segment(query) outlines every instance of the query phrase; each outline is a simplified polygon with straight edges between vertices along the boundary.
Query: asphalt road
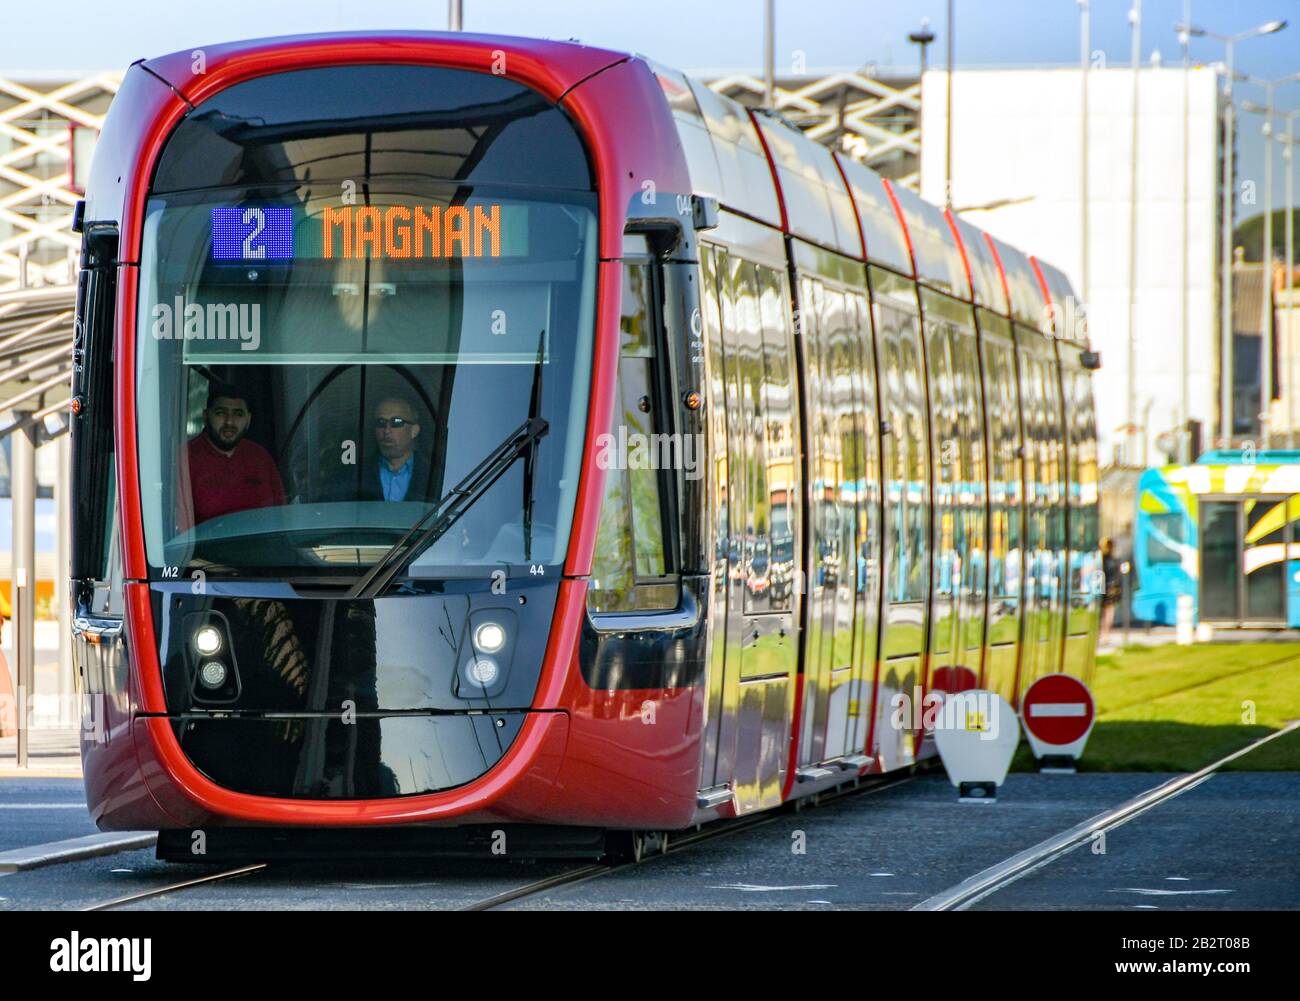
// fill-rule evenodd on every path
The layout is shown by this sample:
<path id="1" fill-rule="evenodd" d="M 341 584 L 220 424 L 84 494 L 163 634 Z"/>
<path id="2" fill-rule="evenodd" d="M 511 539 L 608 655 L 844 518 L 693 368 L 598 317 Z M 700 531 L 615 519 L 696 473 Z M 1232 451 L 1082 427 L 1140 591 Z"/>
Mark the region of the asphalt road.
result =
<path id="1" fill-rule="evenodd" d="M 973 910 L 1239 909 L 1300 909 L 1300 777 L 1293 773 L 1215 773 L 1204 782 L 1107 833 L 1103 855 L 1090 842 L 974 904 Z"/>
<path id="2" fill-rule="evenodd" d="M 1163 782 L 1169 776 L 1150 774 L 1051 776 L 1012 774 L 995 804 L 962 804 L 942 775 L 924 775 L 904 784 L 792 813 L 778 813 L 762 824 L 592 879 L 531 895 L 508 906 L 531 909 L 906 909 L 981 870 Z M 974 909 L 1211 909 L 1300 908 L 1300 784 L 1293 773 L 1218 773 L 1204 783 L 1107 833 L 1104 854 L 1095 853 L 1090 841 L 975 903 Z M 455 908 L 568 870 L 573 864 L 551 861 L 528 863 L 506 860 L 389 865 L 279 865 L 248 875 L 134 902 L 132 909 L 195 909 L 406 910 Z M 76 909 L 231 867 L 165 865 L 147 849 L 0 876 L 0 909 Z M 0 850 L 93 833 L 75 780 L 9 780 L 0 782 Z"/>
<path id="3" fill-rule="evenodd" d="M 0 851 L 71 838 L 95 833 L 97 829 L 91 820 L 86 808 L 82 782 L 78 779 L 22 779 L 0 778 Z"/>

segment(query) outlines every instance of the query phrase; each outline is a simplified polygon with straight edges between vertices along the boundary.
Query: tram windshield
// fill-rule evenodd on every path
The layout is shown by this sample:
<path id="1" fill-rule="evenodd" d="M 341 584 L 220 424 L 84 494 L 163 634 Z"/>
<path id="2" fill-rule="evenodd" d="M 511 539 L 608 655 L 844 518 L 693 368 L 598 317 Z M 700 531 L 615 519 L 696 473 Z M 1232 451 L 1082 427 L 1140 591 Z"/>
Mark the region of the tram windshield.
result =
<path id="1" fill-rule="evenodd" d="M 482 575 L 487 568 L 562 564 L 576 497 L 589 384 L 597 250 L 595 194 L 572 187 L 529 187 L 507 181 L 483 144 L 446 166 L 445 136 L 446 121 L 422 133 L 405 120 L 395 132 L 357 126 L 353 118 L 314 149 L 297 123 L 269 157 L 265 139 L 232 160 L 239 184 L 201 186 L 214 154 L 189 139 L 194 176 L 165 160 L 145 214 L 137 323 L 137 426 L 146 553 L 156 577 L 190 579 L 196 570 L 219 576 L 359 577 L 523 422 L 540 416 L 549 430 L 404 570 L 411 577 Z M 516 109 L 482 135 L 490 147 L 518 120 L 539 117 L 526 96 L 506 94 Z M 239 128 L 276 126 L 274 116 L 245 116 Z M 232 114 L 224 111 L 206 133 L 229 134 Z M 370 167 L 349 178 L 347 166 Z"/>

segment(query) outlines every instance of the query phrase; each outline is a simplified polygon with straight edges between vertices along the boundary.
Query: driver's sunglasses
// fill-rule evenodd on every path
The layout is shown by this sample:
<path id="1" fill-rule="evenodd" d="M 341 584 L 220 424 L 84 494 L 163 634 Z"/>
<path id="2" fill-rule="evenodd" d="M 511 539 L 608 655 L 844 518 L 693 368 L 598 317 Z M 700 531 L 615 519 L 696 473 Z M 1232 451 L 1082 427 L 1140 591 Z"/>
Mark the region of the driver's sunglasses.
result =
<path id="1" fill-rule="evenodd" d="M 374 427 L 377 429 L 383 429 L 387 428 L 400 429 L 410 425 L 417 425 L 418 421 L 397 417 L 389 418 L 379 417 L 374 420 Z"/>

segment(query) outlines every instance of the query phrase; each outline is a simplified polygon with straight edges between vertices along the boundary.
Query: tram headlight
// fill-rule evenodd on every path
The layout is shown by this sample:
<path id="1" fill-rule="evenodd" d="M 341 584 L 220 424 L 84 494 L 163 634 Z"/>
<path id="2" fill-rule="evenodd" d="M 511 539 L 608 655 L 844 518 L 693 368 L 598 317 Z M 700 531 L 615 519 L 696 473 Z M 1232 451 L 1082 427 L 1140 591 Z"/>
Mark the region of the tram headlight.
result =
<path id="1" fill-rule="evenodd" d="M 475 656 L 466 665 L 465 673 L 472 683 L 483 689 L 488 689 L 492 687 L 500 676 L 500 669 L 497 661 L 489 657 Z"/>
<path id="2" fill-rule="evenodd" d="M 220 630 L 212 625 L 208 624 L 202 626 L 195 631 L 193 638 L 194 645 L 199 654 L 206 657 L 214 656 L 222 648 L 222 638 Z"/>
<path id="3" fill-rule="evenodd" d="M 205 662 L 200 666 L 199 677 L 200 683 L 206 688 L 213 690 L 221 688 L 227 680 L 229 673 L 225 664 L 219 661 L 210 660 Z"/>
<path id="4" fill-rule="evenodd" d="M 474 645 L 479 652 L 490 654 L 494 654 L 500 651 L 506 643 L 506 631 L 501 625 L 493 621 L 488 621 L 480 624 L 474 630 Z"/>

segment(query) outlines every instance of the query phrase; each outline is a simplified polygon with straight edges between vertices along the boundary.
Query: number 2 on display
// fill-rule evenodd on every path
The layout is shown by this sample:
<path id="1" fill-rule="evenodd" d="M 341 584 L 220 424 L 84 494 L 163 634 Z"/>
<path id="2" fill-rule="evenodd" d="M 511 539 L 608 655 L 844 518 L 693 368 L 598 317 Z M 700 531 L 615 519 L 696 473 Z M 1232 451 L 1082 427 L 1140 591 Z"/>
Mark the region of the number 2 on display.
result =
<path id="1" fill-rule="evenodd" d="M 266 246 L 253 247 L 253 242 L 265 229 L 266 221 L 264 212 L 261 208 L 251 207 L 245 210 L 242 217 L 243 225 L 253 224 L 254 228 L 246 235 L 243 241 L 243 258 L 261 259 L 266 257 Z"/>

